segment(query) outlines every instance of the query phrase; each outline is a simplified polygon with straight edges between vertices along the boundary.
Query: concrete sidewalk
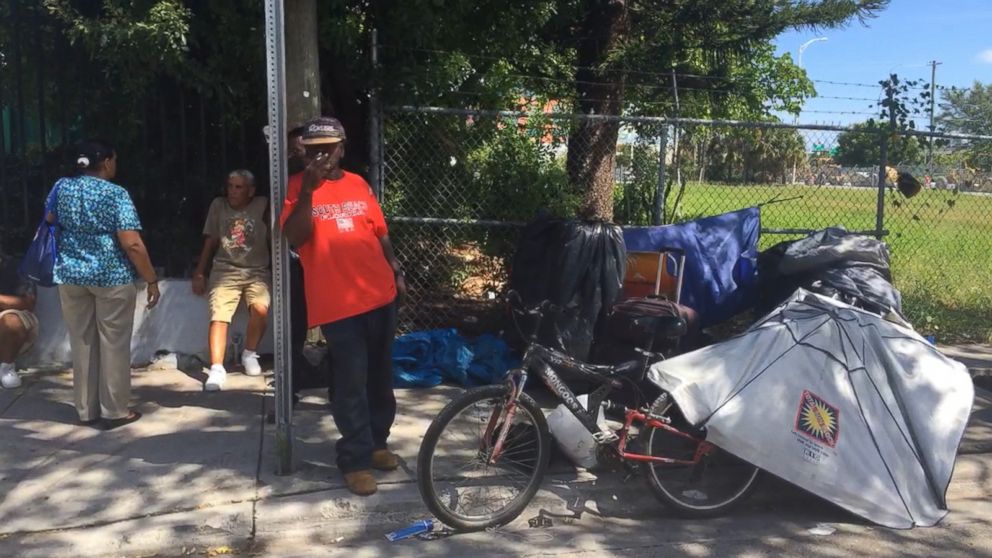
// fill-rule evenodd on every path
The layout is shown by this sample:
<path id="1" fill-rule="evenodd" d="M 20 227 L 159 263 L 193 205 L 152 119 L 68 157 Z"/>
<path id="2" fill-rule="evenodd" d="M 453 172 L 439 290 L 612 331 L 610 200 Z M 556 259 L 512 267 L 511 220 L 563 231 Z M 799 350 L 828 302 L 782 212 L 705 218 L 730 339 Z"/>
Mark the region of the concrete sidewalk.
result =
<path id="1" fill-rule="evenodd" d="M 398 390 L 399 413 L 391 443 L 404 462 L 400 470 L 380 475 L 380 493 L 370 498 L 356 498 L 346 491 L 334 464 L 335 427 L 318 392 L 305 398 L 295 413 L 296 471 L 292 476 L 276 477 L 273 426 L 265 424 L 266 405 L 272 405 L 264 379 L 230 374 L 226 392 L 202 393 L 202 376 L 171 369 L 142 369 L 134 373 L 136 408 L 145 414 L 141 421 L 108 433 L 76 425 L 69 372 L 29 373 L 22 388 L 0 392 L 0 556 L 173 556 L 235 550 L 266 552 L 291 540 L 304 547 L 360 546 L 381 539 L 386 532 L 427 515 L 414 482 L 416 454 L 428 424 L 457 389 Z M 639 518 L 647 510 L 661 509 L 639 478 L 624 484 L 620 475 L 609 473 L 598 477 L 557 462 L 532 508 L 565 517 L 590 509 L 603 516 Z M 981 454 L 992 451 L 992 397 L 980 391 L 969 427 L 954 481 L 961 486 L 988 481 L 989 458 Z M 774 486 L 755 497 L 752 509 L 780 505 L 790 498 L 811 498 L 787 487 Z"/>

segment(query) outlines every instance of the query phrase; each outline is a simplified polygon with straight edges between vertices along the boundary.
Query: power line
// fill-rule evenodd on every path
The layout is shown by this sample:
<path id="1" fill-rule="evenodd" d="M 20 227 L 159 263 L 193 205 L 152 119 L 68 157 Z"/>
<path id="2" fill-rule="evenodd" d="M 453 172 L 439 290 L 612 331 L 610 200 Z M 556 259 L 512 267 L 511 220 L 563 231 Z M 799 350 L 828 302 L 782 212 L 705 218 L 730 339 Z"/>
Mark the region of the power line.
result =
<path id="1" fill-rule="evenodd" d="M 387 48 L 398 51 L 410 51 L 459 56 L 471 59 L 479 59 L 511 62 L 506 56 L 498 56 L 447 50 L 394 45 L 379 45 L 383 48 Z M 601 68 L 568 64 L 563 64 L 569 68 L 576 70 L 587 70 L 604 73 L 618 73 L 651 76 L 667 79 L 671 79 L 671 72 L 665 72 L 638 70 L 623 68 Z M 730 84 L 743 83 L 740 77 L 707 75 L 691 73 L 676 73 L 677 78 L 687 78 L 703 80 L 720 81 Z M 880 89 L 881 85 L 877 83 L 852 82 L 820 79 L 809 79 L 814 83 L 853 87 Z M 931 86 L 911 86 L 910 89 L 919 90 L 928 90 Z M 685 87 L 679 87 L 680 90 L 692 90 Z M 870 99 L 852 98 L 852 100 L 868 100 Z M 709 89 L 696 88 L 696 90 L 707 90 Z M 604 82 L 587 82 L 591 83 L 606 83 Z M 553 80 L 556 78 L 543 78 Z M 530 76 L 536 78 L 541 76 Z M 573 82 L 578 80 L 567 80 Z M 638 85 L 650 86 L 645 84 Z"/>
<path id="2" fill-rule="evenodd" d="M 855 115 L 878 116 L 877 113 L 868 112 L 846 111 L 813 110 L 809 110 L 803 109 L 801 113 L 826 114 Z"/>
<path id="3" fill-rule="evenodd" d="M 392 45 L 380 45 L 381 47 L 399 51 L 410 51 L 460 56 L 470 58 L 498 61 L 511 61 L 505 56 L 496 56 L 438 49 L 431 49 L 416 47 Z M 563 64 L 569 68 L 577 70 L 588 70 L 596 72 L 617 73 L 652 76 L 661 78 L 670 79 L 672 72 L 665 72 L 638 70 L 623 68 L 601 68 L 568 64 Z M 691 73 L 676 73 L 677 78 L 687 78 L 727 82 L 732 84 L 742 82 L 740 77 L 707 75 Z M 839 85 L 878 88 L 879 84 L 870 84 L 811 79 L 812 82 Z"/>
<path id="4" fill-rule="evenodd" d="M 821 83 L 835 85 L 858 87 L 879 88 L 882 86 L 879 84 L 869 84 L 853 82 L 845 82 L 826 80 L 815 79 L 811 79 L 812 82 L 817 83 Z"/>
<path id="5" fill-rule="evenodd" d="M 815 95 L 809 99 L 825 99 L 840 100 L 863 101 L 868 101 L 875 102 L 880 101 L 878 97 L 874 98 L 858 97 L 832 96 L 828 95 Z"/>

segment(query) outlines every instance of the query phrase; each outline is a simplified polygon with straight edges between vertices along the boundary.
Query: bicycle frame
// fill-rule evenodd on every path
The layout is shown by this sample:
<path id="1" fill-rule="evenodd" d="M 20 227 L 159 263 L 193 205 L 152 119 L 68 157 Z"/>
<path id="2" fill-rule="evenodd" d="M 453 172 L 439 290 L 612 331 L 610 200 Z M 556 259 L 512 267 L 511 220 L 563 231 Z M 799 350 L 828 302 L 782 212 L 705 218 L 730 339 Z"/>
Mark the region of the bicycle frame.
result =
<path id="1" fill-rule="evenodd" d="M 640 462 L 650 462 L 664 464 L 696 465 L 715 448 L 713 444 L 677 429 L 666 423 L 652 417 L 638 410 L 627 409 L 624 427 L 622 428 L 617 448 L 619 455 L 622 459 Z M 643 423 L 649 428 L 661 429 L 680 437 L 691 441 L 697 444 L 692 460 L 685 460 L 626 452 L 626 446 L 630 429 L 635 422 Z"/>
<path id="2" fill-rule="evenodd" d="M 623 386 L 621 379 L 590 370 L 587 365 L 561 352 L 541 345 L 537 343 L 537 332 L 544 317 L 543 312 L 550 305 L 546 302 L 539 308 L 525 312 L 538 317 L 520 368 L 508 371 L 506 377 L 509 395 L 503 407 L 494 410 L 487 425 L 480 450 L 484 452 L 489 449 L 498 425 L 502 425 L 499 434 L 491 445 L 488 461 L 492 465 L 500 456 L 517 408 L 517 399 L 523 391 L 529 372 L 534 372 L 586 429 L 597 443 L 602 445 L 617 442 L 616 449 L 621 459 L 639 462 L 694 465 L 713 450 L 715 446 L 693 435 L 683 432 L 652 415 L 635 409 L 625 408 L 625 422 L 619 433 L 601 430 L 597 418 L 604 401 L 612 390 Z M 661 429 L 698 444 L 691 461 L 626 452 L 630 429 L 636 422 L 651 428 Z M 599 386 L 588 396 L 588 409 L 583 407 L 576 396 L 559 375 L 560 370 L 575 379 L 587 381 Z M 654 339 L 653 334 L 645 354 L 644 367 L 648 365 Z M 680 265 L 680 277 L 679 292 L 681 289 L 681 268 L 684 264 L 684 253 Z M 510 296 L 520 302 L 520 296 L 512 291 Z"/>
<path id="3" fill-rule="evenodd" d="M 598 410 L 611 390 L 622 385 L 619 380 L 588 371 L 576 360 L 555 350 L 531 343 L 524 356 L 522 368 L 508 371 L 507 380 L 509 396 L 504 407 L 493 412 L 488 423 L 483 441 L 487 446 L 498 425 L 503 424 L 487 461 L 494 465 L 500 456 L 516 411 L 517 399 L 522 392 L 528 377 L 528 370 L 533 370 L 543 382 L 584 426 L 598 443 L 604 444 L 616 439 L 606 439 L 597 422 Z M 711 443 L 684 432 L 644 412 L 633 409 L 625 409 L 625 425 L 620 429 L 619 440 L 616 447 L 619 456 L 625 460 L 666 464 L 695 465 L 715 447 Z M 626 450 L 630 429 L 636 422 L 651 428 L 660 429 L 697 444 L 692 460 L 687 460 L 633 453 Z M 564 370 L 578 378 L 597 383 L 601 385 L 589 395 L 589 407 L 584 409 L 575 395 L 561 379 L 556 370 Z"/>

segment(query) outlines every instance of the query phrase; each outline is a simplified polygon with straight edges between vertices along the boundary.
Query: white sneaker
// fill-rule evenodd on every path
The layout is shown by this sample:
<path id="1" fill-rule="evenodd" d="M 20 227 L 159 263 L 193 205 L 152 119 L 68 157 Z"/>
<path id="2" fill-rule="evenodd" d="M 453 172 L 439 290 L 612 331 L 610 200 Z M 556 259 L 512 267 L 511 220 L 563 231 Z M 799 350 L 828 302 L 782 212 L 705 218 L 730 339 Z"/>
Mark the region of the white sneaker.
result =
<path id="1" fill-rule="evenodd" d="M 0 384 L 3 388 L 12 389 L 20 387 L 22 383 L 20 376 L 14 369 L 6 369 L 0 376 Z"/>
<path id="2" fill-rule="evenodd" d="M 244 368 L 245 374 L 248 376 L 257 376 L 261 375 L 262 371 L 259 361 L 259 355 L 254 351 L 244 350 L 241 355 L 241 362 Z"/>
<path id="3" fill-rule="evenodd" d="M 204 385 L 205 391 L 221 391 L 226 381 L 226 369 L 221 365 L 213 365 L 209 371 L 208 377 Z"/>

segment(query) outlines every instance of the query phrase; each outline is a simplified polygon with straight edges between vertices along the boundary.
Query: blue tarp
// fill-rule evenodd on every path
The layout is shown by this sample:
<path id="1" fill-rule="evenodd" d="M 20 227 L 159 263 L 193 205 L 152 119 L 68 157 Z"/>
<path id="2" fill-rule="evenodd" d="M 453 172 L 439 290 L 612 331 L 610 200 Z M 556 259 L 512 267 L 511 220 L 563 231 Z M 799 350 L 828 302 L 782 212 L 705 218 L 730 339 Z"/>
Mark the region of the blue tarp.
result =
<path id="1" fill-rule="evenodd" d="M 431 387 L 447 382 L 468 387 L 492 384 L 501 382 L 507 370 L 520 365 L 519 359 L 512 355 L 506 343 L 494 335 L 484 334 L 470 341 L 460 335 L 453 329 L 439 329 L 412 333 L 398 337 L 394 342 L 392 353 L 395 387 Z"/>
<path id="2" fill-rule="evenodd" d="M 678 224 L 654 227 L 624 228 L 624 240 L 628 251 L 657 251 L 663 248 L 680 248 L 686 252 L 686 264 L 681 303 L 699 312 L 702 327 L 717 324 L 750 307 L 753 303 L 757 279 L 757 246 L 760 229 L 760 209 L 755 207 Z"/>

